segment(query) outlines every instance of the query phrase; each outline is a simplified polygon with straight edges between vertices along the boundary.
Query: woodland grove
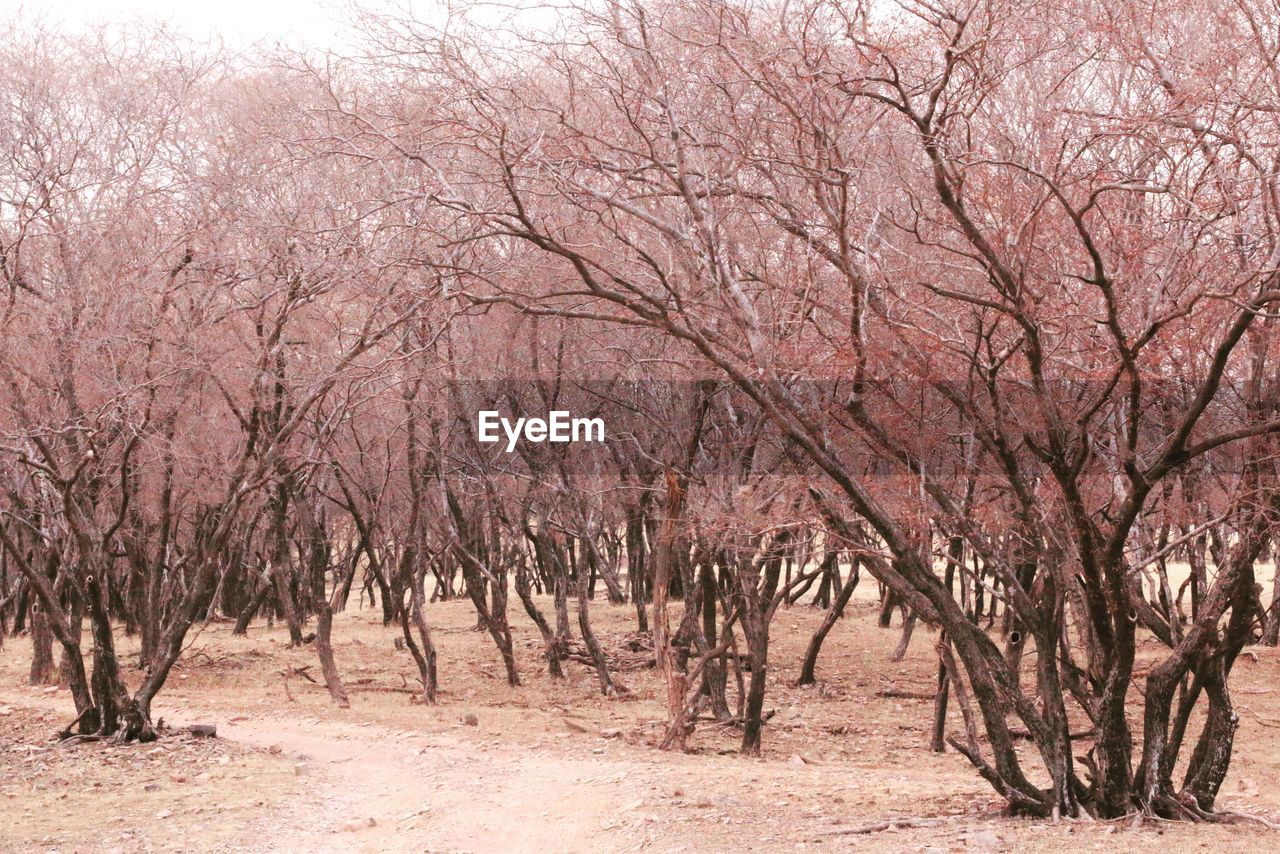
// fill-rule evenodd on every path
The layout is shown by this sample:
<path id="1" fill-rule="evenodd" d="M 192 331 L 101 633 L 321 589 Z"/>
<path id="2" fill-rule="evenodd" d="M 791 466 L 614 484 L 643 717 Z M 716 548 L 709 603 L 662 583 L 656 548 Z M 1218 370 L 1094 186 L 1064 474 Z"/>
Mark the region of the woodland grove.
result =
<path id="1" fill-rule="evenodd" d="M 0 33 L 0 634 L 31 633 L 33 682 L 63 679 L 76 702 L 64 738 L 150 741 L 162 735 L 150 711 L 192 635 L 209 620 L 286 623 L 293 645 L 312 645 L 334 704 L 349 703 L 333 641 L 334 613 L 370 600 L 414 657 L 425 703 L 450 676 L 431 639 L 431 602 L 465 596 L 511 686 L 535 668 L 560 677 L 570 659 L 591 667 L 605 696 L 623 694 L 590 618 L 601 598 L 626 609 L 666 688 L 663 749 L 689 749 L 707 721 L 740 730 L 743 754 L 762 749 L 773 615 L 801 598 L 827 610 L 803 660 L 801 683 L 815 680 L 823 647 L 857 585 L 878 585 L 883 619 L 903 613 L 902 654 L 918 623 L 938 630 L 933 749 L 959 751 L 1015 814 L 1213 820 L 1239 722 L 1228 685 L 1243 647 L 1280 639 L 1280 612 L 1254 572 L 1273 559 L 1280 522 L 1280 128 L 1280 7 L 1270 0 L 897 0 L 593 0 L 535 28 L 508 28 L 465 10 L 435 19 L 365 13 L 360 46 L 342 54 L 229 54 L 139 26 L 68 36 L 22 20 Z M 476 412 L 538 417 L 561 409 L 608 424 L 606 442 L 501 446 L 477 441 Z M 541 658 L 518 661 L 507 613 L 524 610 L 542 637 Z M 1135 671 L 1136 646 L 1155 643 L 1161 654 L 1147 673 Z M 116 653 L 124 634 L 141 639 L 138 657 Z M 964 726 L 946 731 L 948 703 Z"/>

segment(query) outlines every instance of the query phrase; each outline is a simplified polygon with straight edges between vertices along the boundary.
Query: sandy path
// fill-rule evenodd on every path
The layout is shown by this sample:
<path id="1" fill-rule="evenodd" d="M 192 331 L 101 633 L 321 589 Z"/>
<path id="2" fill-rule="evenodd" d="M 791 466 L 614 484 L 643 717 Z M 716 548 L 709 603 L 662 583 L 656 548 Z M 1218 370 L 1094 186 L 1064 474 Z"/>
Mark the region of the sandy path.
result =
<path id="1" fill-rule="evenodd" d="M 288 849 L 314 851 L 379 851 L 400 850 L 475 851 L 622 850 L 627 841 L 604 826 L 628 796 L 622 784 L 632 778 L 626 762 L 549 755 L 549 751 L 493 748 L 464 731 L 451 731 L 448 740 L 436 735 L 398 731 L 376 725 L 273 717 L 234 721 L 224 726 L 226 737 L 255 747 L 280 749 L 303 777 L 304 797 L 269 814 L 246 838 L 246 847 L 254 847 L 253 839 L 280 839 L 279 828 L 290 827 Z M 589 778 L 590 785 L 574 785 Z"/>
<path id="2" fill-rule="evenodd" d="M 241 852 L 371 852 L 394 851 L 479 852 L 611 851 L 636 850 L 637 839 L 626 834 L 616 817 L 635 810 L 641 764 L 555 746 L 525 748 L 496 742 L 469 727 L 459 726 L 437 733 L 393 729 L 372 723 L 298 717 L 285 714 L 247 715 L 221 705 L 201 703 L 176 710 L 169 722 L 179 726 L 192 721 L 218 721 L 220 738 L 273 752 L 292 764 L 299 783 L 297 795 L 261 792 L 270 805 L 245 829 L 237 844 L 219 850 Z M 70 716 L 68 698 L 0 690 L 0 703 L 42 709 Z"/>

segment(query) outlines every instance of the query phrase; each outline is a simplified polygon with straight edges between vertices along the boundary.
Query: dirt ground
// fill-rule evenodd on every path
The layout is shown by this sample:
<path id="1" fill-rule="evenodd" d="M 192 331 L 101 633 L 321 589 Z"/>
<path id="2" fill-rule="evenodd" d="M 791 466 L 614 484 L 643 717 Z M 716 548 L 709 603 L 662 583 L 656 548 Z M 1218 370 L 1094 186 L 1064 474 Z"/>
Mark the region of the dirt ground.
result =
<path id="1" fill-rule="evenodd" d="M 691 740 L 696 752 L 682 756 L 654 749 L 664 713 L 655 670 L 622 671 L 628 699 L 603 698 L 588 667 L 570 661 L 568 679 L 554 684 L 542 669 L 537 631 L 516 606 L 511 611 L 524 686 L 507 688 L 496 652 L 467 601 L 432 604 L 427 611 L 440 653 L 441 702 L 435 708 L 410 703 L 416 668 L 374 609 L 350 610 L 335 622 L 336 653 L 353 698 L 350 710 L 336 709 L 324 689 L 293 670 L 319 674 L 312 647 L 289 649 L 285 630 L 256 625 L 245 639 L 232 637 L 228 623 L 212 623 L 196 634 L 154 710 L 175 731 L 189 723 L 216 723 L 217 740 L 175 735 L 148 746 L 59 745 L 50 738 L 74 716 L 67 691 L 26 686 L 30 644 L 9 638 L 0 652 L 0 851 L 237 851 L 548 851 L 901 850 L 905 851 L 1138 849 L 1250 851 L 1280 849 L 1280 836 L 1260 826 L 1078 821 L 1047 822 L 1003 817 L 999 800 L 961 756 L 926 751 L 932 701 L 885 696 L 886 692 L 927 695 L 933 691 L 936 634 L 920 628 L 903 663 L 888 661 L 900 630 L 876 628 L 874 603 L 862 598 L 829 636 L 819 667 L 819 686 L 793 688 L 804 646 L 822 615 L 803 605 L 780 611 L 774 622 L 764 757 L 737 757 L 738 733 L 703 724 Z M 1280 820 L 1280 655 L 1271 648 L 1249 649 L 1236 668 L 1232 693 L 1242 718 L 1233 762 L 1220 807 Z M 593 623 L 607 648 L 623 657 L 634 621 L 631 608 L 593 604 Z M 851 835 L 849 828 L 891 818 L 939 818 L 930 826 Z M 1142 650 L 1147 663 L 1161 651 L 1151 642 Z M 952 730 L 962 726 L 952 703 Z"/>

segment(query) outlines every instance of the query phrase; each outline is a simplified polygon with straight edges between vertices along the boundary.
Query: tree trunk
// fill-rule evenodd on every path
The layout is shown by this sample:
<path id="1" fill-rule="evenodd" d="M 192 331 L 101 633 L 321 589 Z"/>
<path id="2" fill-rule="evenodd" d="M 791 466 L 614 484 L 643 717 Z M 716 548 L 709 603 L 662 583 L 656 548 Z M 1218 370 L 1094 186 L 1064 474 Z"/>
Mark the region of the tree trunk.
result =
<path id="1" fill-rule="evenodd" d="M 613 696 L 618 692 L 610 675 L 606 657 L 591 628 L 589 617 L 588 573 L 584 571 L 584 567 L 579 567 L 577 584 L 579 629 L 585 646 L 592 661 L 601 686 L 601 692 L 606 696 Z"/>
<path id="2" fill-rule="evenodd" d="M 437 669 L 437 654 L 425 618 L 423 606 L 422 579 L 418 579 L 410 583 L 411 594 L 411 608 L 401 610 L 400 622 L 405 642 L 418 667 L 421 681 L 423 685 L 423 702 L 434 705 L 437 699 L 438 684 Z M 410 621 L 416 629 L 422 646 L 416 642 L 410 629 Z"/>
<path id="3" fill-rule="evenodd" d="M 349 697 L 341 678 L 332 647 L 333 599 L 326 595 L 324 566 L 314 566 L 309 569 L 312 576 L 313 598 L 317 604 L 315 645 L 326 687 L 336 705 L 340 708 L 349 708 L 350 704 Z M 334 598 L 340 595 L 341 586 L 335 583 Z"/>
<path id="4" fill-rule="evenodd" d="M 32 657 L 29 674 L 29 685 L 49 685 L 56 684 L 55 663 L 52 647 L 54 638 L 43 609 L 38 603 L 34 603 L 30 608 L 31 623 Z"/>
<path id="5" fill-rule="evenodd" d="M 815 675 L 817 660 L 826 637 L 841 616 L 859 582 L 859 559 L 855 557 L 852 563 L 850 575 L 844 584 L 837 599 L 827 611 L 822 622 L 808 644 L 797 684 L 802 685 L 814 684 L 816 680 Z"/>
<path id="6" fill-rule="evenodd" d="M 538 629 L 542 638 L 549 676 L 554 679 L 564 678 L 564 671 L 561 662 L 566 651 L 561 649 L 557 641 L 557 636 L 546 619 L 533 600 L 529 576 L 530 572 L 527 566 L 517 566 L 515 578 L 515 589 L 527 614 Z"/>
<path id="7" fill-rule="evenodd" d="M 671 640 L 668 612 L 668 601 L 675 560 L 675 542 L 686 495 L 686 484 L 669 468 L 666 474 L 666 493 L 665 512 L 660 522 L 657 546 L 654 554 L 653 573 L 653 611 L 652 636 L 655 659 L 667 687 L 668 728 L 661 744 L 663 749 L 687 750 L 688 723 L 685 718 L 687 681 L 685 673 L 680 669 Z"/>

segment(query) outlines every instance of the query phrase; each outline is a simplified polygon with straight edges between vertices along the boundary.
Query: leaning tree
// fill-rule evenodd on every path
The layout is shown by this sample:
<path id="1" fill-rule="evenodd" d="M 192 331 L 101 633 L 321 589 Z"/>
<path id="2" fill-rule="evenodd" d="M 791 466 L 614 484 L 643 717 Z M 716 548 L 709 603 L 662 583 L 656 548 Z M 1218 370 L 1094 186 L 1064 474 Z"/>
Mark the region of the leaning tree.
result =
<path id="1" fill-rule="evenodd" d="M 1032 11 L 1017 3 L 904 3 L 898 7 L 821 2 L 773 8 L 716 3 L 606 3 L 576 19 L 590 38 L 570 45 L 531 41 L 523 52 L 486 51 L 483 39 L 437 39 L 414 25 L 400 29 L 424 92 L 450 91 L 425 126 L 406 119 L 375 134 L 392 160 L 448 146 L 448 166 L 427 174 L 426 200 L 458 213 L 447 240 L 469 240 L 510 258 L 513 237 L 557 263 L 534 279 L 514 265 L 466 279 L 463 295 L 477 305 L 512 304 L 525 313 L 656 328 L 737 385 L 826 476 L 809 493 L 828 524 L 853 544 L 863 523 L 875 534 L 868 567 L 916 615 L 945 629 L 944 676 L 963 692 L 966 734 L 949 740 L 1018 811 L 1039 815 L 1119 815 L 1135 808 L 1177 818 L 1210 818 L 1238 722 L 1225 684 L 1234 659 L 1256 630 L 1253 566 L 1275 525 L 1276 495 L 1271 443 L 1279 428 L 1270 348 L 1278 289 L 1274 168 L 1274 12 L 1247 3 L 1206 15 L 1196 4 L 1078 5 Z M 1188 625 L 1151 604 L 1141 583 L 1151 552 L 1142 530 L 1178 512 L 1162 487 L 1205 465 L 1229 475 L 1208 512 L 1230 535 Z M 1004 649 L 971 619 L 935 567 L 936 556 L 967 576 L 966 551 L 998 582 L 1012 628 Z M 1140 632 L 1168 647 L 1146 680 L 1139 747 L 1127 710 L 1134 702 Z M 1193 711 L 1202 700 L 1208 712 L 1178 785 L 1173 781 Z M 1015 749 L 1013 719 L 1029 732 L 1039 770 Z M 1193 21 L 1214 28 L 1214 39 L 1179 37 Z M 678 471 L 667 501 L 667 518 L 682 509 Z M 935 533 L 963 550 L 935 556 Z M 1215 85 L 1203 86 L 1194 69 L 1211 69 Z M 868 453 L 884 468 L 868 478 Z"/>

